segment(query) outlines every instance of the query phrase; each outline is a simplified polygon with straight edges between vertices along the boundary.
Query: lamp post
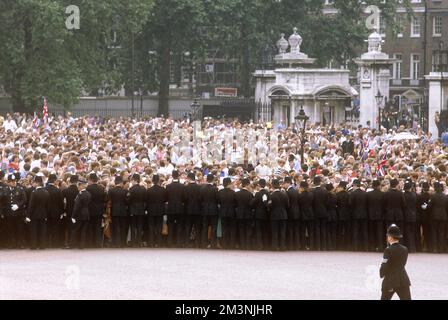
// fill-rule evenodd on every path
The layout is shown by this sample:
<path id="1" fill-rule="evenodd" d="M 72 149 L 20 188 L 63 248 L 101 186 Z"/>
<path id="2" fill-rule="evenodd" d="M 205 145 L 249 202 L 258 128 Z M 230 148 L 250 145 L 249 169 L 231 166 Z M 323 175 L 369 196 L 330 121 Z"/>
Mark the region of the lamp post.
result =
<path id="1" fill-rule="evenodd" d="M 299 113 L 295 118 L 297 125 L 298 128 L 301 129 L 301 142 L 300 140 L 301 146 L 300 152 L 301 160 L 301 165 L 303 166 L 305 162 L 304 159 L 304 148 L 306 141 L 305 136 L 306 124 L 309 119 L 310 118 L 306 115 L 302 105 Z"/>
<path id="2" fill-rule="evenodd" d="M 378 88 L 378 92 L 375 98 L 379 112 L 378 120 L 379 124 L 379 129 L 381 129 L 382 117 L 382 109 L 384 98 L 384 97 L 380 92 Z"/>
<path id="3" fill-rule="evenodd" d="M 197 100 L 196 97 L 193 103 L 192 103 L 190 107 L 191 107 L 191 118 L 192 122 L 200 120 L 197 118 L 199 118 L 198 116 L 200 105 Z"/>

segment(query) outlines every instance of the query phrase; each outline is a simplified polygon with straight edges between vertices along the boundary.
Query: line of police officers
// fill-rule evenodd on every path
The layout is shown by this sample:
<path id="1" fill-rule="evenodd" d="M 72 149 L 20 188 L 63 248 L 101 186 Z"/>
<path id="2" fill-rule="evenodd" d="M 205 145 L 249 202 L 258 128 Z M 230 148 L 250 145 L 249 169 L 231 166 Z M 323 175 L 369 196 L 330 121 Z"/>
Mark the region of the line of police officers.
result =
<path id="1" fill-rule="evenodd" d="M 447 197 L 440 182 L 434 184 L 435 193 L 430 193 L 429 183 L 422 184 L 423 192 L 417 196 L 413 182 L 406 182 L 403 192 L 397 189 L 399 181 L 391 180 L 388 192 L 381 192 L 381 183 L 375 179 L 370 187 L 374 190 L 367 192 L 361 189 L 361 181 L 355 180 L 351 191 L 347 191 L 347 183 L 341 182 L 335 189 L 332 184 L 322 185 L 320 177 L 315 177 L 311 187 L 303 180 L 297 187 L 289 176 L 282 181 L 273 179 L 269 190 L 264 179 L 251 184 L 250 179 L 242 179 L 240 189 L 234 192 L 231 178 L 224 178 L 221 191 L 215 184 L 215 176 L 208 174 L 206 184 L 198 184 L 194 173 L 190 171 L 186 185 L 179 181 L 179 172 L 173 171 L 171 183 L 163 188 L 158 174 L 153 176 L 151 188 L 147 189 L 140 184 L 140 175 L 134 174 L 131 178 L 131 187 L 126 189 L 121 176 L 115 177 L 115 186 L 108 191 L 98 183 L 98 176 L 93 173 L 88 176 L 88 181 L 78 180 L 78 176 L 71 176 L 69 187 L 61 191 L 55 184 L 57 177 L 51 174 L 44 188 L 42 177 L 36 176 L 31 188 L 26 189 L 17 183 L 20 177 L 16 174 L 10 174 L 4 184 L 4 174 L 0 173 L 0 201 L 1 205 L 0 236 L 0 246 L 8 248 L 104 247 L 103 233 L 106 209 L 110 205 L 112 240 L 113 247 L 141 246 L 156 247 L 160 246 L 241 249 L 270 250 L 336 250 L 379 251 L 385 248 L 384 231 L 387 225 L 396 224 L 404 231 L 404 240 L 410 251 L 447 252 Z M 164 225 L 168 225 L 168 231 L 164 230 Z"/>

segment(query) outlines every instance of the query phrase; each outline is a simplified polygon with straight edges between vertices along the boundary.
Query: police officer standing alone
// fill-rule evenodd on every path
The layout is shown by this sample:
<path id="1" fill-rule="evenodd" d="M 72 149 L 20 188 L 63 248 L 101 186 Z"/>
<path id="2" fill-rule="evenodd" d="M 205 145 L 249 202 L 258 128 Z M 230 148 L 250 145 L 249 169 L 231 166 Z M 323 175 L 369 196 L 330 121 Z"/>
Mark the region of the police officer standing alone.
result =
<path id="1" fill-rule="evenodd" d="M 380 277 L 384 279 L 382 285 L 382 295 L 381 300 L 391 300 L 396 292 L 401 300 L 411 300 L 410 284 L 411 284 L 407 273 L 405 269 L 408 257 L 408 249 L 399 243 L 399 240 L 403 237 L 400 230 L 396 225 L 392 225 L 388 228 L 387 235 L 387 241 L 389 245 L 384 252 L 383 259 L 380 270 Z"/>

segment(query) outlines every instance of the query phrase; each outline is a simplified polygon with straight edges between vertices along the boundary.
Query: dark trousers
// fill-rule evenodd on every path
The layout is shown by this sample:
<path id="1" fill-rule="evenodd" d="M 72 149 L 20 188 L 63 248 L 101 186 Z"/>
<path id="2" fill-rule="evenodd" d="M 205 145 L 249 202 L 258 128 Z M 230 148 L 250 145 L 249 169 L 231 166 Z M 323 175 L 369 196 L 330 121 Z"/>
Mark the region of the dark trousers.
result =
<path id="1" fill-rule="evenodd" d="M 327 224 L 327 249 L 330 250 L 336 250 L 337 242 L 337 222 L 335 221 L 328 221 Z"/>
<path id="2" fill-rule="evenodd" d="M 235 218 L 229 217 L 221 217 L 222 240 L 222 246 L 227 249 L 234 249 L 236 241 L 235 242 L 236 236 L 236 222 Z"/>
<path id="3" fill-rule="evenodd" d="M 385 244 L 386 238 L 385 233 L 386 235 L 386 230 L 384 226 L 384 222 L 381 220 L 369 220 L 369 247 L 370 251 L 376 251 L 377 248 L 379 251 L 383 251 Z"/>
<path id="4" fill-rule="evenodd" d="M 381 301 L 382 300 L 391 300 L 394 294 L 397 293 L 398 297 L 399 295 L 400 300 L 412 300 L 411 296 L 410 287 L 402 287 L 400 288 L 395 289 L 392 291 L 382 291 Z"/>
<path id="5" fill-rule="evenodd" d="M 238 232 L 238 238 L 239 248 L 244 250 L 248 250 L 251 249 L 252 245 L 252 240 L 251 242 L 252 236 L 252 220 L 248 219 L 239 219 L 237 220 Z"/>
<path id="6" fill-rule="evenodd" d="M 266 226 L 267 225 L 266 220 L 260 219 L 256 219 L 255 222 L 255 246 L 257 250 L 262 250 L 262 249 L 267 247 L 268 241 Z"/>
<path id="7" fill-rule="evenodd" d="M 347 220 L 340 220 L 339 222 L 338 220 L 337 243 L 337 249 L 339 250 L 343 250 L 348 251 L 352 250 L 352 244 L 353 239 L 352 234 L 352 226 L 351 221 Z"/>
<path id="8" fill-rule="evenodd" d="M 5 247 L 13 249 L 20 247 L 25 247 L 25 227 L 24 218 L 15 216 L 16 217 L 8 217 L 4 218 L 4 230 L 1 231 L 6 235 L 5 242 Z"/>
<path id="9" fill-rule="evenodd" d="M 356 251 L 363 251 L 367 252 L 368 250 L 368 221 L 365 219 L 355 219 L 357 220 L 353 220 L 353 249 Z"/>
<path id="10" fill-rule="evenodd" d="M 431 237 L 432 241 L 431 242 L 432 252 L 437 253 L 444 253 L 446 250 L 446 240 L 447 242 L 446 235 L 446 221 L 440 220 L 435 220 L 431 221 Z"/>
<path id="11" fill-rule="evenodd" d="M 300 220 L 288 220 L 287 223 L 287 246 L 289 250 L 300 250 L 301 245 L 300 228 Z"/>
<path id="12" fill-rule="evenodd" d="M 77 247 L 80 249 L 84 249 L 87 245 L 87 238 L 89 227 L 89 221 L 87 220 L 79 220 L 74 224 L 72 225 L 71 242 L 70 240 L 71 245 L 70 245 L 73 249 L 73 247 Z"/>
<path id="13" fill-rule="evenodd" d="M 287 220 L 271 220 L 271 226 L 272 246 L 272 250 L 286 250 L 286 234 Z"/>
<path id="14" fill-rule="evenodd" d="M 319 251 L 326 251 L 327 249 L 327 219 L 325 218 L 320 218 L 315 220 L 315 225 L 314 223 L 315 229 L 315 236 L 316 250 Z"/>
<path id="15" fill-rule="evenodd" d="M 191 241 L 194 241 L 196 247 L 199 247 L 199 241 L 201 233 L 202 221 L 201 216 L 199 215 L 186 215 L 185 218 L 185 234 L 186 244 L 190 244 Z"/>
<path id="16" fill-rule="evenodd" d="M 215 246 L 217 237 L 217 226 L 218 218 L 216 215 L 212 216 L 202 216 L 201 240 L 201 245 L 202 247 L 206 247 L 209 242 L 208 238 L 208 234 L 209 226 L 211 227 L 211 235 L 210 244 L 213 248 Z"/>
<path id="17" fill-rule="evenodd" d="M 407 222 L 405 223 L 404 234 L 404 241 L 410 253 L 415 253 L 417 249 L 416 248 L 416 223 L 414 222 Z"/>
<path id="18" fill-rule="evenodd" d="M 142 215 L 138 215 L 136 216 L 131 216 L 130 219 L 131 237 L 132 245 L 138 247 L 136 246 L 140 247 L 142 243 L 143 239 L 143 230 L 146 217 Z"/>
<path id="19" fill-rule="evenodd" d="M 91 216 L 89 221 L 88 240 L 90 246 L 92 247 L 99 248 L 103 247 L 103 237 L 102 220 L 102 216 Z"/>
<path id="20" fill-rule="evenodd" d="M 53 217 L 47 219 L 47 234 L 48 240 L 47 244 L 49 248 L 58 248 L 62 247 L 61 227 L 61 223 L 62 219 L 59 218 L 61 217 Z"/>
<path id="21" fill-rule="evenodd" d="M 315 231 L 314 220 L 303 220 L 301 224 L 301 230 L 300 232 L 301 242 L 303 249 L 307 250 L 305 249 L 315 250 L 316 245 L 315 236 Z"/>
<path id="22" fill-rule="evenodd" d="M 162 245 L 162 232 L 163 220 L 163 216 L 149 216 L 148 219 L 148 244 L 149 246 Z"/>
<path id="23" fill-rule="evenodd" d="M 423 235 L 423 242 L 422 240 L 423 245 L 423 249 L 425 249 L 429 252 L 432 252 L 433 250 L 432 246 L 431 231 L 431 224 L 429 220 L 425 219 L 422 223 Z"/>
<path id="24" fill-rule="evenodd" d="M 31 249 L 37 249 L 35 248 L 45 249 L 46 247 L 47 235 L 47 221 L 44 219 L 34 219 L 30 222 L 31 234 Z"/>
<path id="25" fill-rule="evenodd" d="M 112 219 L 112 237 L 113 245 L 116 247 L 126 247 L 127 245 L 127 238 L 129 229 L 128 218 L 129 217 L 123 216 L 113 216 Z"/>
<path id="26" fill-rule="evenodd" d="M 184 234 L 184 223 L 185 225 L 184 217 L 181 213 L 176 215 L 169 215 L 168 218 L 167 222 L 169 231 L 168 234 L 168 245 L 171 246 L 175 246 L 180 247 L 185 243 Z"/>
<path id="27" fill-rule="evenodd" d="M 415 230 L 416 234 L 416 248 L 417 252 L 423 252 L 423 225 L 421 221 L 417 221 Z"/>

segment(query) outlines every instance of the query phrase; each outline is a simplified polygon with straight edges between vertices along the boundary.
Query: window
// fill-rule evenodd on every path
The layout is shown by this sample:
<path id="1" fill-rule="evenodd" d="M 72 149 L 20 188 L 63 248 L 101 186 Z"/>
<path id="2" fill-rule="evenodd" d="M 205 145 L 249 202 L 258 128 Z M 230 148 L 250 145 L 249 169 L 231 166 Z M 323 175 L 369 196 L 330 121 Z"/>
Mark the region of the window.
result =
<path id="1" fill-rule="evenodd" d="M 396 18 L 396 22 L 398 30 L 397 34 L 397 38 L 401 38 L 403 37 L 403 33 L 405 26 L 405 20 L 403 16 L 402 15 L 398 15 Z"/>
<path id="2" fill-rule="evenodd" d="M 438 16 L 433 18 L 433 36 L 436 37 L 441 37 L 442 35 L 442 17 Z"/>
<path id="3" fill-rule="evenodd" d="M 420 77 L 420 56 L 417 54 L 412 54 L 411 57 L 411 79 L 416 80 L 418 80 Z"/>
<path id="4" fill-rule="evenodd" d="M 380 17 L 379 19 L 380 25 L 379 32 L 384 39 L 386 36 L 386 20 L 384 18 Z"/>
<path id="5" fill-rule="evenodd" d="M 402 72 L 401 74 L 402 68 L 402 54 L 395 54 L 394 53 L 393 58 L 397 60 L 393 65 L 393 79 L 397 79 L 397 80 L 402 78 Z"/>
<path id="6" fill-rule="evenodd" d="M 411 27 L 411 37 L 420 37 L 421 33 L 421 19 L 418 17 L 414 17 L 412 18 Z"/>

